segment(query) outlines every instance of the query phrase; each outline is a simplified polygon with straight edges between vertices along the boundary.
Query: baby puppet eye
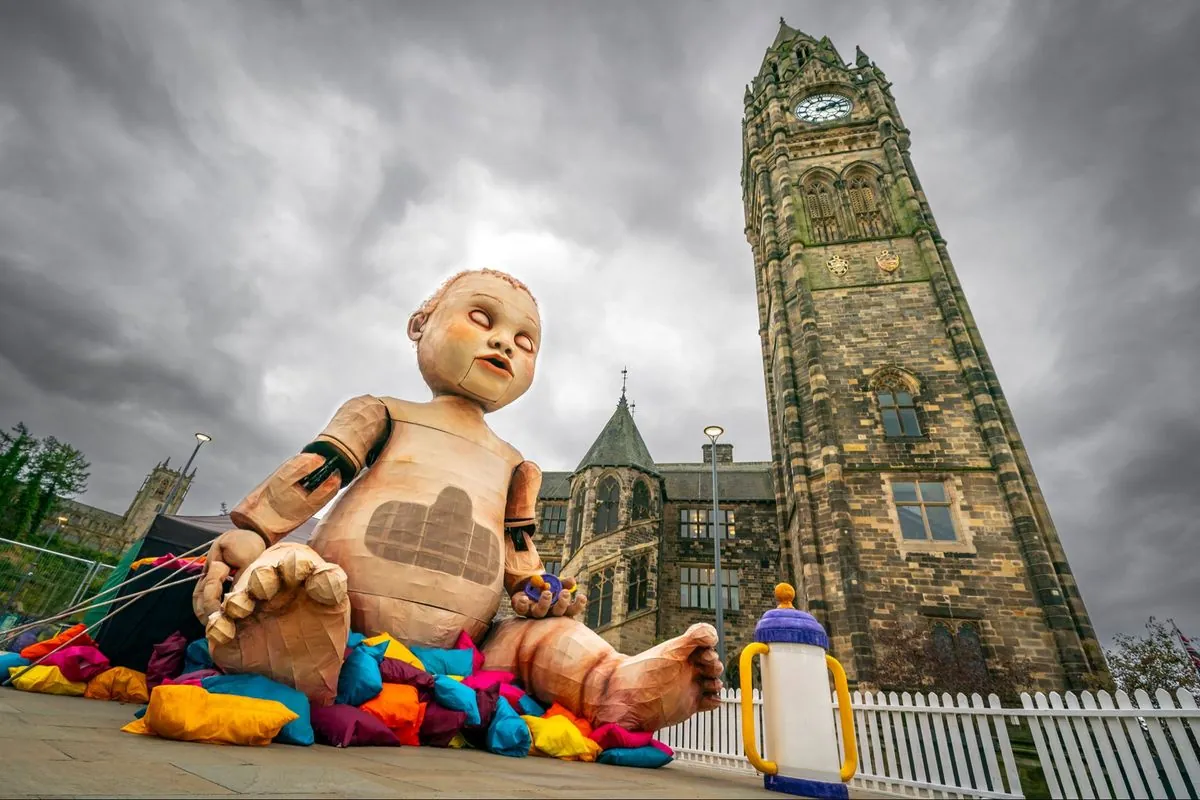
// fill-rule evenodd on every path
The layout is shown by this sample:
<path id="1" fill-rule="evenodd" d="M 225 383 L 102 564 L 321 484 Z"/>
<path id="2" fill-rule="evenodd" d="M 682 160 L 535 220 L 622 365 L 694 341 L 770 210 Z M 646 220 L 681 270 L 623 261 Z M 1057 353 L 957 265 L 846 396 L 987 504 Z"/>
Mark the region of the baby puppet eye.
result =
<path id="1" fill-rule="evenodd" d="M 518 334 L 514 340 L 518 347 L 530 353 L 534 352 L 534 345 L 532 339 L 528 336 L 524 334 Z"/>
<path id="2" fill-rule="evenodd" d="M 485 328 L 490 328 L 492 323 L 488 314 L 480 309 L 475 309 L 470 312 L 469 316 L 472 321 Z"/>

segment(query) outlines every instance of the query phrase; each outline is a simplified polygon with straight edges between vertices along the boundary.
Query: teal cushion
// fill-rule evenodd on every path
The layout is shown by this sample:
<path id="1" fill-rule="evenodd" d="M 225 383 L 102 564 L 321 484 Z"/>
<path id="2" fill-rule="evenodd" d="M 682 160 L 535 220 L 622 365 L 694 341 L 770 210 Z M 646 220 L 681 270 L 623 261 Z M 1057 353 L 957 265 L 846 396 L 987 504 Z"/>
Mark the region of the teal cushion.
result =
<path id="1" fill-rule="evenodd" d="M 387 647 L 387 640 L 371 647 L 360 644 L 349 651 L 339 673 L 338 692 L 335 703 L 357 707 L 377 697 L 382 691 L 383 683 L 380 665 Z"/>
<path id="2" fill-rule="evenodd" d="M 546 713 L 547 709 L 545 708 L 528 694 L 524 694 L 520 699 L 519 704 L 520 714 L 541 717 Z"/>
<path id="3" fill-rule="evenodd" d="M 515 712 L 507 699 L 500 697 L 495 712 L 487 733 L 486 744 L 489 752 L 512 757 L 523 757 L 528 755 L 532 744 L 531 733 L 527 723 Z"/>
<path id="4" fill-rule="evenodd" d="M 465 677 L 473 675 L 473 651 L 465 649 L 439 649 L 410 646 L 409 650 L 422 661 L 425 670 L 436 675 L 453 675 Z"/>
<path id="5" fill-rule="evenodd" d="M 472 725 L 480 725 L 482 721 L 475 691 L 461 682 L 445 675 L 436 675 L 434 681 L 434 699 L 440 705 L 450 710 L 461 711 L 467 713 L 467 724 Z"/>
<path id="6" fill-rule="evenodd" d="M 182 674 L 193 672 L 205 669 L 212 669 L 214 665 L 206 638 L 202 638 L 189 643 L 185 652 L 185 660 Z"/>
<path id="7" fill-rule="evenodd" d="M 200 683 L 204 689 L 211 693 L 233 695 L 258 699 L 277 701 L 298 715 L 297 719 L 285 725 L 273 741 L 306 746 L 312 745 L 315 740 L 308 699 L 302 692 L 260 675 L 248 674 L 210 676 Z"/>
<path id="8" fill-rule="evenodd" d="M 652 745 L 648 745 L 637 748 L 611 748 L 603 751 L 597 758 L 598 763 L 622 766 L 646 768 L 656 768 L 664 766 L 673 759 L 667 754 Z"/>
<path id="9" fill-rule="evenodd" d="M 0 653 L 0 682 L 9 679 L 9 669 L 13 667 L 25 667 L 32 663 L 30 660 L 22 657 L 17 653 L 5 652 Z"/>

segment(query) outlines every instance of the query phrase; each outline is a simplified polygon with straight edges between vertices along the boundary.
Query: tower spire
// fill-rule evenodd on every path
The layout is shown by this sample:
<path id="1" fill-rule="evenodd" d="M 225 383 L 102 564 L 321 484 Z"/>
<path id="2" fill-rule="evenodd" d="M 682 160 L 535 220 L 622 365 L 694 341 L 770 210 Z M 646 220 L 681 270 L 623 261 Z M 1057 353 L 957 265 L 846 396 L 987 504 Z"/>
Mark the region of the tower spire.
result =
<path id="1" fill-rule="evenodd" d="M 626 385 L 627 375 L 628 371 L 626 366 L 621 371 L 622 377 L 621 400 L 623 403 L 626 399 Z"/>

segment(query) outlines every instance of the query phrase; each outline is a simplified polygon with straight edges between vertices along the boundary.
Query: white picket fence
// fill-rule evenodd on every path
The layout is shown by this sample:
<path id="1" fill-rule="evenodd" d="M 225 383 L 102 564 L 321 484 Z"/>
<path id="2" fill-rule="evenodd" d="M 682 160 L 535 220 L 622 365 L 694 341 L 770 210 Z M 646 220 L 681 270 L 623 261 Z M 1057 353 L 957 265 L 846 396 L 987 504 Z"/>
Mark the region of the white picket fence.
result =
<path id="1" fill-rule="evenodd" d="M 858 751 L 858 772 L 851 785 L 870 790 L 911 797 L 1024 798 L 1009 732 L 1027 724 L 1052 798 L 1196 798 L 1200 785 L 1200 711 L 1191 695 L 1182 690 L 1174 697 L 1160 689 L 1153 702 L 1145 692 L 1137 691 L 1132 700 L 1124 693 L 1022 695 L 1023 708 L 1004 708 L 994 694 L 985 701 L 978 695 L 853 693 L 852 704 Z M 746 772 L 754 771 L 745 758 L 741 729 L 740 692 L 725 689 L 720 706 L 656 735 L 674 749 L 680 761 Z M 753 696 L 756 741 L 764 759 L 772 758 L 763 740 L 763 701 L 757 689 Z M 840 728 L 833 698 L 841 756 Z"/>

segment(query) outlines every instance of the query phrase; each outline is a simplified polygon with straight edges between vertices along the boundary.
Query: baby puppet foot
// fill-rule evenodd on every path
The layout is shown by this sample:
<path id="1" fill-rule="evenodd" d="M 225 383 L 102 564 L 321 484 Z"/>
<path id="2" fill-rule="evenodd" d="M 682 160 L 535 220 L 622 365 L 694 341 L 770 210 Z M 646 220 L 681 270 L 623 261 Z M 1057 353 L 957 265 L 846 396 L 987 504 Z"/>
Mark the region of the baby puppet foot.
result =
<path id="1" fill-rule="evenodd" d="M 307 546 L 286 542 L 269 548 L 243 571 L 220 607 L 207 621 L 207 635 L 214 663 L 226 672 L 260 674 L 299 690 L 320 706 L 333 703 L 349 630 L 350 607 L 345 573 L 339 566 L 328 563 Z"/>
<path id="2" fill-rule="evenodd" d="M 723 667 L 716 651 L 717 635 L 714 626 L 698 622 L 680 636 L 626 660 L 614 669 L 596 706 L 592 721 L 597 725 L 612 722 L 628 730 L 652 732 L 685 720 L 699 712 L 713 709 L 719 705 Z"/>

